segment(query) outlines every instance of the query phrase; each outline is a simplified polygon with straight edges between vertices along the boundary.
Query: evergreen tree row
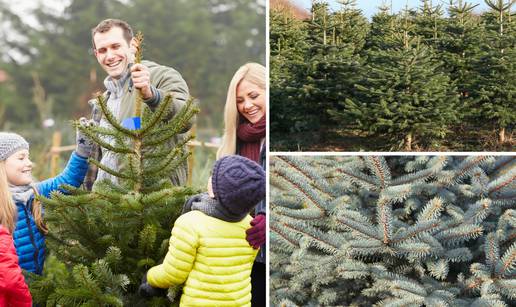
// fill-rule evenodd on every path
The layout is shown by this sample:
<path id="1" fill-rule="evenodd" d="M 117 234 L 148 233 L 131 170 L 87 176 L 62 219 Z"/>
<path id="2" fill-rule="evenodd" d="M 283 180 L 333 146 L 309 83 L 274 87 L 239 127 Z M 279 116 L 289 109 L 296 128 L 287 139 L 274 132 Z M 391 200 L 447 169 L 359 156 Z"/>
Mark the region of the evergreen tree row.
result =
<path id="1" fill-rule="evenodd" d="M 331 12 L 327 3 L 314 0 L 311 10 L 311 20 L 297 20 L 287 12 L 275 10 L 270 13 L 271 90 L 270 95 L 272 140 L 280 140 L 291 132 L 306 131 L 318 132 L 323 139 L 329 129 L 348 130 L 365 137 L 363 144 L 364 149 L 380 149 L 366 137 L 385 138 L 386 148 L 402 148 L 406 150 L 439 147 L 442 140 L 458 129 L 496 131 L 499 145 L 507 142 L 516 119 L 516 78 L 515 61 L 516 23 L 511 12 L 514 0 L 485 0 L 490 10 L 479 15 L 472 10 L 477 6 L 461 0 L 451 0 L 447 6 L 433 4 L 428 0 L 421 0 L 419 7 L 394 13 L 384 4 L 369 22 L 358 9 L 354 0 L 340 0 L 340 10 Z M 481 149 L 480 139 L 474 149 Z"/>
<path id="2" fill-rule="evenodd" d="M 278 156 L 271 159 L 270 281 L 271 305 L 294 306 L 516 306 L 516 160 L 514 156 L 495 157 L 477 156 L 463 157 L 441 156 L 398 156 L 310 157 Z"/>

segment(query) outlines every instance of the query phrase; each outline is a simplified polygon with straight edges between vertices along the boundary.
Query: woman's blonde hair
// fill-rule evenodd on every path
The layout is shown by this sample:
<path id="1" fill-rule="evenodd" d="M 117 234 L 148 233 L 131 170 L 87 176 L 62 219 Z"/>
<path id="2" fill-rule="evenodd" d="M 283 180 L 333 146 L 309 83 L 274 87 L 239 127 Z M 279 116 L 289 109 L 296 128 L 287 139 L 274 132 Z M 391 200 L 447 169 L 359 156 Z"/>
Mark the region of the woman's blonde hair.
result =
<path id="1" fill-rule="evenodd" d="M 237 88 L 241 81 L 245 80 L 252 83 L 265 90 L 266 86 L 266 71 L 263 65 L 256 63 L 246 63 L 237 70 L 232 79 L 229 86 L 227 96 L 224 113 L 224 133 L 221 147 L 217 150 L 217 159 L 227 155 L 231 155 L 236 153 L 237 129 L 239 122 L 239 113 L 236 104 L 236 94 Z"/>
<path id="2" fill-rule="evenodd" d="M 15 228 L 17 217 L 17 211 L 10 192 L 7 177 L 5 165 L 5 161 L 0 161 L 0 224 L 7 228 L 12 235 Z"/>
<path id="3" fill-rule="evenodd" d="M 5 161 L 0 161 L 0 224 L 4 225 L 12 234 L 15 228 L 17 219 L 17 210 L 13 200 L 12 194 L 10 193 L 8 180 L 6 172 Z M 40 230 L 44 234 L 48 234 L 48 228 L 43 220 L 42 213 L 42 203 L 38 200 L 34 199 L 32 207 L 32 214 L 34 218 L 35 223 Z M 37 197 L 38 194 L 37 190 L 33 187 L 34 192 Z"/>

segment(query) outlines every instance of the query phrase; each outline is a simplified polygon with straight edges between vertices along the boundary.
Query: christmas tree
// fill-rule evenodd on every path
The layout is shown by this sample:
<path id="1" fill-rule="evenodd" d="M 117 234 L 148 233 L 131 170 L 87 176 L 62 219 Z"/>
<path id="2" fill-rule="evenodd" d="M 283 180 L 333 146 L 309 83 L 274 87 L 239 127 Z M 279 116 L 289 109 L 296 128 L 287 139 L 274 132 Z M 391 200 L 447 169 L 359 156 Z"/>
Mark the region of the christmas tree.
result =
<path id="1" fill-rule="evenodd" d="M 169 175 L 186 160 L 190 154 L 183 149 L 192 136 L 186 138 L 171 148 L 169 140 L 185 129 L 198 111 L 191 99 L 175 114 L 170 114 L 173 97 L 169 93 L 152 112 L 141 97 L 137 96 L 135 117 L 131 119 L 132 127 L 120 124 L 107 107 L 107 103 L 102 95 L 97 97 L 97 104 L 112 128 L 93 126 L 82 126 L 76 121 L 74 125 L 104 149 L 117 153 L 121 164 L 120 169 L 111 169 L 94 160 L 89 161 L 118 179 L 116 183 L 106 179 L 96 182 L 91 192 L 70 187 L 62 187 L 64 192 L 53 193 L 51 199 L 41 199 L 46 207 L 46 217 L 51 229 L 47 239 L 49 250 L 65 265 L 59 270 L 48 270 L 49 274 L 36 278 L 30 286 L 35 302 L 55 306 L 110 306 L 137 305 L 145 302 L 136 294 L 142 275 L 152 266 L 160 263 L 168 249 L 168 241 L 173 223 L 180 213 L 185 199 L 193 193 L 192 188 L 172 185 Z M 155 298 L 150 305 L 162 306 L 167 304 L 166 298 Z M 141 62 L 141 48 L 136 55 L 136 63 Z"/>
<path id="2" fill-rule="evenodd" d="M 286 306 L 512 306 L 516 303 L 516 210 L 516 158 L 512 156 L 489 157 L 483 156 L 408 156 L 306 157 L 276 156 L 271 159 L 271 219 L 270 223 L 271 259 L 271 304 Z"/>
<path id="3" fill-rule="evenodd" d="M 303 106 L 299 104 L 302 93 L 300 89 L 303 85 L 294 76 L 300 75 L 304 66 L 304 55 L 306 47 L 306 33 L 303 29 L 304 25 L 302 21 L 297 19 L 291 12 L 285 9 L 277 8 L 271 8 L 270 15 L 270 60 L 271 64 L 270 69 L 270 109 L 271 124 L 275 131 L 288 132 L 295 130 L 296 122 L 302 122 L 302 118 L 306 113 Z"/>
<path id="4" fill-rule="evenodd" d="M 363 47 L 368 28 L 366 19 L 356 7 L 355 1 L 340 1 L 342 9 L 335 13 L 331 13 L 327 3 L 320 1 L 314 1 L 311 10 L 311 18 L 300 22 L 287 12 L 279 10 L 271 10 L 271 32 L 270 36 L 271 46 L 271 71 L 270 75 L 271 91 L 271 131 L 279 132 L 314 131 L 318 137 L 326 137 L 326 128 L 337 125 L 326 110 L 339 108 L 338 102 L 350 96 L 354 82 L 360 78 L 359 68 L 360 64 L 359 54 Z"/>
<path id="5" fill-rule="evenodd" d="M 481 45 L 481 54 L 476 58 L 474 63 L 475 81 L 472 93 L 476 102 L 477 114 L 492 128 L 498 131 L 498 138 L 500 143 L 506 142 L 506 128 L 516 123 L 516 38 L 516 23 L 513 18 L 512 7 L 515 1 L 491 0 L 486 0 L 486 4 L 490 7 L 491 11 L 483 15 L 483 20 L 486 30 L 486 38 Z"/>
<path id="6" fill-rule="evenodd" d="M 446 72 L 457 87 L 459 95 L 459 108 L 466 124 L 474 122 L 473 118 L 478 117 L 478 111 L 473 104 L 472 93 L 476 86 L 473 81 L 476 79 L 475 66 L 475 62 L 481 52 L 480 48 L 485 38 L 484 30 L 479 21 L 480 17 L 473 15 L 473 9 L 478 6 L 461 0 L 451 2 L 448 11 L 450 16 L 445 24 L 442 37 L 438 41 L 438 49 L 444 64 L 441 68 Z"/>
<path id="7" fill-rule="evenodd" d="M 308 47 L 305 55 L 306 61 L 302 62 L 302 69 L 297 69 L 305 74 L 297 80 L 303 80 L 301 88 L 302 105 L 305 106 L 306 114 L 310 114 L 311 120 L 304 122 L 310 130 L 319 131 L 319 137 L 324 139 L 328 134 L 327 128 L 337 125 L 328 111 L 339 109 L 339 102 L 350 96 L 353 89 L 353 85 L 361 76 L 359 72 L 360 62 L 359 53 L 364 43 L 363 39 L 368 28 L 361 13 L 355 9 L 352 1 L 344 1 L 348 2 L 341 11 L 335 14 L 330 14 L 328 4 L 323 2 L 315 2 L 312 7 L 312 19 L 306 22 L 308 32 L 307 37 Z M 363 25 L 359 30 L 359 25 Z"/>
<path id="8" fill-rule="evenodd" d="M 423 42 L 427 45 L 436 48 L 443 35 L 443 28 L 445 21 L 443 17 L 442 5 L 433 5 L 432 1 L 426 0 L 420 0 L 419 12 L 414 13 L 414 21 L 415 25 L 413 34 L 418 36 L 422 38 Z"/>
<path id="9" fill-rule="evenodd" d="M 370 26 L 370 30 L 367 34 L 365 46 L 365 50 L 376 49 L 387 49 L 395 47 L 396 45 L 395 37 L 397 17 L 391 13 L 391 6 L 383 5 L 379 8 L 379 12 L 372 16 Z"/>
<path id="10" fill-rule="evenodd" d="M 342 7 L 333 15 L 335 30 L 334 29 L 335 43 L 337 45 L 342 45 L 347 44 L 354 49 L 355 54 L 361 51 L 365 43 L 365 38 L 369 30 L 367 19 L 357 7 L 356 0 L 336 0 Z"/>
<path id="11" fill-rule="evenodd" d="M 419 36 L 414 37 L 410 34 L 415 27 L 407 11 L 402 18 L 401 24 L 395 36 L 397 44 L 392 49 L 371 49 L 367 51 L 368 61 L 367 68 L 368 72 L 363 80 L 355 84 L 356 90 L 356 96 L 341 101 L 344 110 L 328 110 L 330 114 L 344 122 L 354 122 L 359 129 L 367 131 L 373 135 L 381 136 L 390 142 L 391 148 L 403 148 L 407 150 L 412 150 L 417 141 L 427 147 L 432 144 L 424 144 L 424 139 L 443 138 L 448 131 L 448 125 L 457 119 L 457 104 L 458 96 L 447 75 L 439 71 L 441 64 L 432 48 L 424 44 Z"/>

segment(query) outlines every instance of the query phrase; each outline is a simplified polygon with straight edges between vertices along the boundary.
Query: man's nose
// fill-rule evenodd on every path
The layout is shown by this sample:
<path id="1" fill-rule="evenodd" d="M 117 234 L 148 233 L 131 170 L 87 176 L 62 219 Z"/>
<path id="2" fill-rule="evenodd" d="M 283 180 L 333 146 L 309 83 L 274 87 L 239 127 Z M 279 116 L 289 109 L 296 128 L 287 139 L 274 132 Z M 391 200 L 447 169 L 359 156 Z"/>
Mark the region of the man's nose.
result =
<path id="1" fill-rule="evenodd" d="M 108 59 L 113 58 L 114 54 L 115 53 L 111 50 L 109 48 L 106 52 L 106 59 Z"/>

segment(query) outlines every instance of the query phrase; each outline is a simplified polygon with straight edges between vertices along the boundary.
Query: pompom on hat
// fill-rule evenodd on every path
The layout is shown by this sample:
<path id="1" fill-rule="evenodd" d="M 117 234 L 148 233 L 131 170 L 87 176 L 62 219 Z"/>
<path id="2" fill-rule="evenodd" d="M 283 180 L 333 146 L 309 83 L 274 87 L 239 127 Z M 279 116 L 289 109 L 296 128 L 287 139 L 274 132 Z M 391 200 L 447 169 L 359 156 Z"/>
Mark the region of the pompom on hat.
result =
<path id="1" fill-rule="evenodd" d="M 4 161 L 8 158 L 13 154 L 20 150 L 25 149 L 29 150 L 29 145 L 27 141 L 21 136 L 15 133 L 5 132 L 0 132 L 0 161 Z"/>

